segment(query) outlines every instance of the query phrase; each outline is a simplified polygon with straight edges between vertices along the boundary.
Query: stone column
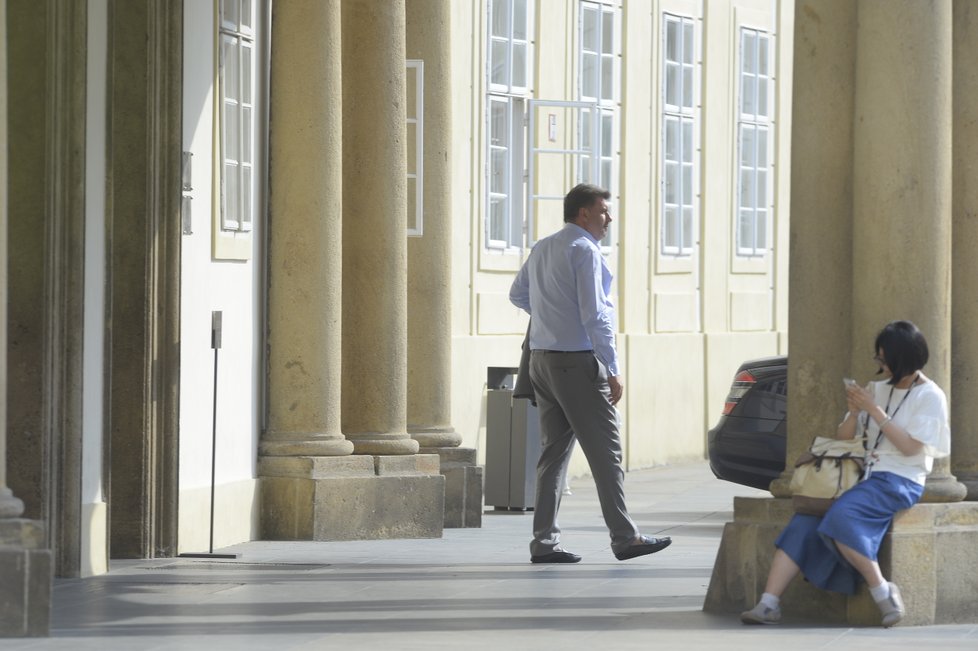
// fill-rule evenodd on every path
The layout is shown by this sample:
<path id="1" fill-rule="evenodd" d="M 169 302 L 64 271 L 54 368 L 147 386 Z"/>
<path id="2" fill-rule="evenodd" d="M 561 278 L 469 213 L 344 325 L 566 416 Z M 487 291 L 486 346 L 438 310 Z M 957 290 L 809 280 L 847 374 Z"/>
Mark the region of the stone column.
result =
<path id="1" fill-rule="evenodd" d="M 20 518 L 24 510 L 23 502 L 15 496 L 6 484 L 7 382 L 7 331 L 8 271 L 7 240 L 8 209 L 7 64 L 7 0 L 0 0 L 0 605 L 0 637 L 41 636 L 48 635 L 50 620 L 52 564 L 51 552 L 45 548 L 45 534 L 42 522 Z"/>
<path id="2" fill-rule="evenodd" d="M 974 253 L 974 244 L 978 239 L 978 104 L 978 69 L 973 63 L 978 60 L 978 8 L 970 0 L 955 0 L 953 10 L 953 85 L 953 141 L 952 258 L 952 343 L 954 355 L 951 371 L 952 394 L 958 398 L 951 401 L 952 469 L 957 478 L 967 487 L 967 500 L 978 500 L 978 401 L 970 398 L 978 389 L 978 342 L 974 325 L 978 320 L 978 303 L 974 300 L 978 290 L 978 261 Z"/>
<path id="3" fill-rule="evenodd" d="M 918 325 L 927 338 L 931 357 L 925 372 L 950 395 L 951 298 L 952 16 L 950 0 L 892 2 L 864 1 L 858 4 L 855 109 L 856 128 L 854 144 L 852 343 L 851 369 L 857 378 L 869 377 L 874 368 L 872 342 L 880 327 L 894 319 L 910 319 Z M 938 460 L 927 484 L 924 501 L 959 501 L 966 491 L 949 473 L 949 459 Z"/>
<path id="4" fill-rule="evenodd" d="M 405 0 L 362 0 L 342 4 L 344 121 L 343 142 L 344 173 L 343 240 L 343 363 L 342 430 L 354 445 L 354 454 L 401 455 L 418 453 L 419 443 L 408 436 L 406 424 L 407 310 L 405 46 Z"/>
<path id="5" fill-rule="evenodd" d="M 262 456 L 340 456 L 352 453 L 354 445 L 342 435 L 340 422 L 341 392 L 342 236 L 342 117 L 340 0 L 292 0 L 274 5 L 272 49 L 271 133 L 269 273 L 269 399 L 268 428 L 259 447 Z"/>
<path id="6" fill-rule="evenodd" d="M 832 2 L 802 3 L 796 11 L 792 113 L 791 218 L 789 296 L 806 300 L 789 300 L 789 330 L 791 337 L 789 360 L 787 461 L 797 459 L 816 435 L 832 435 L 846 406 L 841 378 L 850 375 L 849 347 L 852 340 L 850 313 L 853 272 L 852 251 L 852 154 L 855 65 L 855 6 L 848 0 L 836 0 Z M 790 497 L 789 485 L 793 467 L 789 462 L 782 476 L 769 487 L 776 497 Z"/>
<path id="7" fill-rule="evenodd" d="M 476 449 L 460 447 L 462 439 L 451 424 L 451 256 L 452 234 L 451 203 L 451 63 L 450 0 L 406 0 L 406 58 L 423 60 L 423 234 L 408 239 L 407 406 L 407 430 L 421 447 L 421 452 L 439 454 L 441 472 L 446 478 L 445 527 L 480 527 L 482 508 L 482 471 L 476 464 Z"/>

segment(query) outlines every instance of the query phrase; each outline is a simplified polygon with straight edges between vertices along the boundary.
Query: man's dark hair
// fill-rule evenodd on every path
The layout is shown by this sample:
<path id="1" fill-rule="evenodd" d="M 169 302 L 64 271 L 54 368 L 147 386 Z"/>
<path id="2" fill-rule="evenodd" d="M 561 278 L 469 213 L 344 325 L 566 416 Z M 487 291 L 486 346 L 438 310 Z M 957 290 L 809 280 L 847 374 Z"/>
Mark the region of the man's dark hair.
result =
<path id="1" fill-rule="evenodd" d="M 903 378 L 923 368 L 927 363 L 929 356 L 928 346 L 924 336 L 914 323 L 901 320 L 892 322 L 886 325 L 876 337 L 874 349 L 877 353 L 882 350 L 884 360 L 893 375 L 888 383 L 892 385 L 896 384 Z"/>
<path id="2" fill-rule="evenodd" d="M 594 185 L 582 183 L 571 189 L 564 198 L 564 223 L 574 222 L 581 207 L 590 207 L 600 198 L 607 200 L 612 196 L 609 191 Z"/>

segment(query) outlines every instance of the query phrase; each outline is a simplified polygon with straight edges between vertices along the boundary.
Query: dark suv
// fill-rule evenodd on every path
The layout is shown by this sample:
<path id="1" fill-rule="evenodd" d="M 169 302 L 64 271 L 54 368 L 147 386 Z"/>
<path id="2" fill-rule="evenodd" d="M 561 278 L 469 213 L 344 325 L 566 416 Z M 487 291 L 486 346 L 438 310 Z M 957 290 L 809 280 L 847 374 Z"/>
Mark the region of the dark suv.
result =
<path id="1" fill-rule="evenodd" d="M 717 478 L 767 491 L 771 481 L 780 476 L 785 467 L 787 384 L 787 356 L 777 356 L 749 361 L 742 364 L 736 374 L 725 402 L 722 415 L 717 425 L 708 432 L 708 450 L 711 469 Z"/>

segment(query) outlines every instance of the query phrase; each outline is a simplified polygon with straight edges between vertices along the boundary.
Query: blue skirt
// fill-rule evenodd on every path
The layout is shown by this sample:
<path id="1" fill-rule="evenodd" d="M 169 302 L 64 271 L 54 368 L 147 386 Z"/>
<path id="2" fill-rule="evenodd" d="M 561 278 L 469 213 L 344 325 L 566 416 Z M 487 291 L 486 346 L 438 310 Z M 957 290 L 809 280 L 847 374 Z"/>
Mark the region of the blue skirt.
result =
<path id="1" fill-rule="evenodd" d="M 833 541 L 837 541 L 873 560 L 877 559 L 879 548 L 896 512 L 913 506 L 923 493 L 923 486 L 913 481 L 888 472 L 877 472 L 847 491 L 835 502 L 824 517 L 796 514 L 776 540 L 775 545 L 783 551 L 797 564 L 808 581 L 821 589 L 853 595 L 863 577 L 841 556 Z"/>

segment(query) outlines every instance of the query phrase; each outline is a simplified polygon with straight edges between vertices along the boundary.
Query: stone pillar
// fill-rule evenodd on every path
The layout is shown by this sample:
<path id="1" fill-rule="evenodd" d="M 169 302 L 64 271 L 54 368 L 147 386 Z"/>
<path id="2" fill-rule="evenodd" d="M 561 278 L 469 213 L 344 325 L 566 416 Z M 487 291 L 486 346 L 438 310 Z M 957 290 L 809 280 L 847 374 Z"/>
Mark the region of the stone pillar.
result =
<path id="1" fill-rule="evenodd" d="M 978 500 L 978 401 L 969 398 L 978 390 L 978 345 L 974 325 L 978 320 L 978 305 L 974 298 L 978 292 L 978 261 L 974 254 L 974 242 L 978 241 L 978 68 L 973 64 L 978 58 L 978 8 L 969 0 L 955 0 L 953 10 L 953 80 L 953 141 L 952 258 L 952 343 L 954 355 L 951 371 L 952 394 L 958 398 L 951 401 L 952 471 L 966 487 L 968 500 Z"/>
<path id="2" fill-rule="evenodd" d="M 849 348 L 852 337 L 850 311 L 853 276 L 852 239 L 853 162 L 852 157 L 855 68 L 855 4 L 847 0 L 799 3 L 795 16 L 794 78 L 792 108 L 791 219 L 789 297 L 805 297 L 805 300 L 789 300 L 789 331 L 791 335 L 788 375 L 788 435 L 786 459 L 796 460 L 816 435 L 832 435 L 846 407 L 842 379 L 854 372 L 849 368 Z M 769 487 L 776 497 L 790 497 L 789 485 L 793 466 L 788 462 L 784 474 Z"/>
<path id="3" fill-rule="evenodd" d="M 915 321 L 929 341 L 930 359 L 925 371 L 952 399 L 950 366 L 951 322 L 952 19 L 950 0 L 927 2 L 903 0 L 896 2 L 863 1 L 858 4 L 855 114 L 858 121 L 854 144 L 852 341 L 851 368 L 856 377 L 866 377 L 874 368 L 872 342 L 881 325 L 897 318 Z M 960 501 L 966 489 L 950 475 L 949 459 L 938 460 L 928 481 L 924 501 Z"/>
<path id="4" fill-rule="evenodd" d="M 23 502 L 14 496 L 6 484 L 7 350 L 7 305 L 8 261 L 7 257 L 8 191 L 7 152 L 8 148 L 7 127 L 7 13 L 6 0 L 0 0 L 0 606 L 0 637 L 41 636 L 48 634 L 50 619 L 52 560 L 50 551 L 46 549 L 43 523 L 20 518 L 24 509 Z"/>
<path id="5" fill-rule="evenodd" d="M 352 454 L 353 444 L 341 434 L 340 416 L 341 402 L 342 224 L 342 109 L 340 0 L 293 0 L 274 5 L 272 48 L 271 134 L 268 340 L 269 405 L 267 430 L 260 445 L 261 456 L 340 456 Z"/>
<path id="6" fill-rule="evenodd" d="M 343 158 L 344 162 L 343 251 L 343 363 L 342 430 L 354 445 L 354 454 L 385 455 L 417 454 L 420 445 L 408 435 L 406 426 L 407 320 L 406 169 L 405 54 L 405 0 L 362 0 L 343 4 Z"/>
<path id="7" fill-rule="evenodd" d="M 439 454 L 441 473 L 446 477 L 445 527 L 480 527 L 482 511 L 482 468 L 476 465 L 476 449 L 459 447 L 463 439 L 451 425 L 451 256 L 452 234 L 451 203 L 451 69 L 450 0 L 406 0 L 406 50 L 408 59 L 421 59 L 424 65 L 423 90 L 423 234 L 408 239 L 407 380 L 407 432 L 420 444 L 422 453 Z"/>

